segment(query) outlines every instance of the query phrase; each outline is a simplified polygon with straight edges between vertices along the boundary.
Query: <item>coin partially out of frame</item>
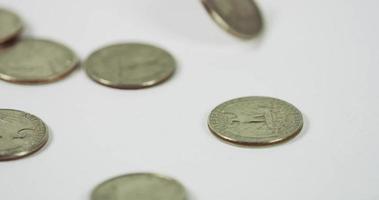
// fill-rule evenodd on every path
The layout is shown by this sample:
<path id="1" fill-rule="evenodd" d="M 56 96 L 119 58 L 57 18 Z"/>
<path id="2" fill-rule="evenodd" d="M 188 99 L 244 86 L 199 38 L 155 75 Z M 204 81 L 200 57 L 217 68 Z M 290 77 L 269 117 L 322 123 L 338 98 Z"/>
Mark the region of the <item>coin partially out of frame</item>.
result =
<path id="1" fill-rule="evenodd" d="M 44 146 L 48 140 L 48 130 L 43 121 L 35 116 L 21 111 L 5 109 L 0 109 L 0 161 L 7 160 L 11 160 L 18 159 L 25 156 L 29 155 L 35 152 Z"/>
<path id="2" fill-rule="evenodd" d="M 136 173 L 122 176 L 111 179 L 103 183 L 96 187 L 92 193 L 91 200 L 186 200 L 186 192 L 183 186 L 177 181 L 171 178 L 165 177 L 160 175 L 147 173 Z"/>
<path id="3" fill-rule="evenodd" d="M 176 66 L 175 59 L 166 51 L 156 47 L 144 44 L 132 43 L 125 44 L 119 44 L 106 47 L 99 50 L 90 55 L 84 65 L 84 66 L 89 77 L 97 82 L 106 86 L 123 89 L 136 89 L 148 87 L 156 85 L 168 79 L 174 73 Z"/>
<path id="4" fill-rule="evenodd" d="M 74 70 L 77 65 L 78 65 L 79 61 L 75 53 L 63 45 L 52 41 L 36 39 L 22 39 L 12 46 L 0 50 L 0 79 L 11 82 L 22 83 L 44 83 L 56 81 L 64 77 Z"/>
<path id="5" fill-rule="evenodd" d="M 285 141 L 297 135 L 301 130 L 303 126 L 303 118 L 301 112 L 292 105 L 284 101 L 278 99 L 267 97 L 244 97 L 225 102 L 217 107 L 211 112 L 208 123 L 210 130 L 217 136 L 226 141 L 241 145 L 269 145 Z"/>
<path id="6" fill-rule="evenodd" d="M 260 33 L 263 27 L 263 22 L 262 17 L 259 10 L 257 6 L 253 0 L 201 0 L 207 11 L 216 23 L 222 28 L 228 32 L 234 35 L 243 39 L 250 39 L 254 37 Z"/>
<path id="7" fill-rule="evenodd" d="M 15 38 L 21 33 L 23 25 L 21 19 L 14 13 L 10 11 L 0 8 L 0 44 L 6 43 L 7 42 Z"/>

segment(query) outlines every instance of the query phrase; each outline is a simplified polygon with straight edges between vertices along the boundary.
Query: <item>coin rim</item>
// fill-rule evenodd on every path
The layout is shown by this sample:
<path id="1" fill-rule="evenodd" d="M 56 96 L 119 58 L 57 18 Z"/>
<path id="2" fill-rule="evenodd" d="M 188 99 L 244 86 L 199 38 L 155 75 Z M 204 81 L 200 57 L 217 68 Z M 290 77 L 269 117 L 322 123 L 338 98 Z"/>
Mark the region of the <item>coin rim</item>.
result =
<path id="1" fill-rule="evenodd" d="M 6 12 L 11 15 L 12 15 L 17 18 L 18 21 L 20 22 L 19 25 L 18 29 L 11 34 L 3 38 L 0 38 L 0 45 L 3 45 L 10 41 L 11 41 L 16 38 L 20 36 L 24 28 L 23 25 L 24 27 L 23 21 L 19 15 L 18 15 L 14 12 L 10 10 L 2 8 L 0 8 L 0 10 L 2 10 Z"/>
<path id="2" fill-rule="evenodd" d="M 263 32 L 264 24 L 262 14 L 258 6 L 259 5 L 256 5 L 255 1 L 251 0 L 251 2 L 253 6 L 257 11 L 259 18 L 260 23 L 260 27 L 258 31 L 256 33 L 250 34 L 243 33 L 233 28 L 224 18 L 213 8 L 209 5 L 207 0 L 200 0 L 203 6 L 207 12 L 208 14 L 217 25 L 225 31 L 234 36 L 239 38 L 243 40 L 249 40 L 257 37 Z"/>
<path id="3" fill-rule="evenodd" d="M 268 146 L 283 143 L 292 139 L 298 135 L 302 130 L 304 126 L 304 118 L 302 112 L 296 107 L 292 104 L 286 101 L 277 98 L 266 96 L 244 96 L 246 97 L 234 98 L 236 99 L 231 99 L 220 104 L 214 108 L 211 112 L 208 117 L 208 122 L 207 124 L 209 129 L 213 135 L 218 136 L 216 137 L 223 140 L 221 141 L 227 142 L 227 143 L 239 146 L 248 146 L 246 147 L 253 146 Z M 241 141 L 237 139 L 230 137 L 226 136 L 225 134 L 217 133 L 217 131 L 213 130 L 210 120 L 210 118 L 212 114 L 218 107 L 223 105 L 231 101 L 234 101 L 239 99 L 252 98 L 252 97 L 256 98 L 268 98 L 281 101 L 296 109 L 296 111 L 300 114 L 301 120 L 301 124 L 297 130 L 292 134 L 291 134 L 286 137 L 279 138 L 275 140 L 273 140 L 266 142 L 249 142 Z"/>
<path id="4" fill-rule="evenodd" d="M 94 196 L 96 191 L 104 185 L 115 180 L 120 179 L 125 177 L 134 176 L 149 176 L 158 178 L 173 182 L 183 190 L 184 198 L 185 199 L 189 198 L 188 197 L 188 195 L 186 189 L 183 184 L 176 179 L 172 178 L 172 177 L 156 173 L 146 172 L 137 172 L 135 173 L 130 173 L 113 177 L 104 181 L 99 184 L 92 190 L 90 198 L 92 200 L 94 200 L 95 196 Z"/>
<path id="5" fill-rule="evenodd" d="M 20 110 L 10 109 L 0 109 L 0 111 L 11 111 L 15 112 L 24 113 L 32 116 L 39 120 L 42 124 L 45 130 L 45 134 L 46 133 L 40 143 L 34 148 L 29 151 L 22 151 L 15 154 L 10 155 L 6 156 L 0 156 L 0 162 L 3 161 L 9 161 L 21 159 L 28 156 L 33 154 L 37 152 L 43 148 L 47 143 L 49 140 L 49 132 L 48 127 L 45 122 L 38 117 L 32 114 Z"/>
<path id="6" fill-rule="evenodd" d="M 74 60 L 73 65 L 67 68 L 67 70 L 62 73 L 47 77 L 43 79 L 34 79 L 26 80 L 12 76 L 2 73 L 0 73 L 0 79 L 7 82 L 11 83 L 22 84 L 45 84 L 55 82 L 63 79 L 73 72 L 76 68 L 77 69 L 80 64 L 80 60 L 76 53 L 70 48 L 58 42 L 52 41 L 54 40 L 27 37 L 29 38 L 24 38 L 17 41 L 14 45 L 0 49 L 0 52 L 12 48 L 16 45 L 21 42 L 27 41 L 31 41 L 44 42 L 56 45 L 57 46 L 70 52 L 73 56 Z"/>
<path id="7" fill-rule="evenodd" d="M 88 56 L 83 65 L 84 68 L 88 77 L 92 80 L 104 86 L 117 89 L 142 89 L 151 87 L 156 86 L 168 80 L 175 74 L 177 66 L 177 62 L 175 58 L 171 53 L 166 50 L 154 45 L 152 45 L 145 43 L 131 42 L 129 43 L 117 43 L 105 46 L 100 48 L 96 50 Z M 148 47 L 152 47 L 160 50 L 164 52 L 173 60 L 174 64 L 171 71 L 164 78 L 160 79 L 156 79 L 144 82 L 140 84 L 115 84 L 111 82 L 113 81 L 106 80 L 102 78 L 94 76 L 93 74 L 89 72 L 90 65 L 88 63 L 91 58 L 92 57 L 97 53 L 108 48 L 119 46 L 123 46 L 125 45 L 140 45 Z"/>

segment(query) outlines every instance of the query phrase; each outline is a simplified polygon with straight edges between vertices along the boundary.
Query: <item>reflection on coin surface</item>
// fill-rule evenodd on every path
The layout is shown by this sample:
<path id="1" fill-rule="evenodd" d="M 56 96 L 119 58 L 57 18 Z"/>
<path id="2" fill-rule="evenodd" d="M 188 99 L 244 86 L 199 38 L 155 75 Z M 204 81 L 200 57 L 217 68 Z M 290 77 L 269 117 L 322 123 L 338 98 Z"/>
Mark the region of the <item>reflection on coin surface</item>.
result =
<path id="1" fill-rule="evenodd" d="M 183 186 L 177 181 L 173 179 L 155 174 L 145 173 L 136 173 L 122 176 L 111 179 L 101 184 L 94 189 L 91 200 L 186 200 L 186 192 Z"/>
<path id="2" fill-rule="evenodd" d="M 226 141 L 242 145 L 267 145 L 281 142 L 296 136 L 301 131 L 303 124 L 303 118 L 301 112 L 292 105 L 284 101 L 278 99 L 267 97 L 243 97 L 226 102 L 220 105 L 213 110 L 210 115 L 208 124 L 211 131 L 217 136 Z"/>
<path id="3" fill-rule="evenodd" d="M 0 78 L 6 81 L 21 83 L 42 83 L 51 82 L 59 79 L 72 72 L 79 62 L 77 56 L 68 48 L 60 44 L 48 40 L 30 39 L 22 39 L 14 45 L 1 50 L 0 51 Z"/>
<path id="4" fill-rule="evenodd" d="M 168 79 L 174 72 L 176 67 L 176 63 L 173 57 L 167 52 L 159 48 L 152 46 L 143 44 L 131 43 L 126 44 L 119 44 L 106 47 L 99 50 L 90 55 L 84 65 L 88 76 L 99 83 L 111 87 L 123 89 L 135 89 L 149 87 L 160 83 Z"/>
<path id="5" fill-rule="evenodd" d="M 22 23 L 21 19 L 15 14 L 13 12 L 3 9 L 0 8 L 0 44 L 4 43 L 16 37 L 21 33 L 22 27 L 23 26 Z"/>
<path id="6" fill-rule="evenodd" d="M 257 6 L 253 0 L 201 0 L 207 11 L 216 23 L 220 26 L 225 30 L 240 38 L 245 39 L 250 39 L 259 34 L 263 26 L 262 18 L 259 10 Z"/>
<path id="7" fill-rule="evenodd" d="M 40 119 L 33 115 L 20 111 L 5 109 L 0 109 L 0 160 L 11 160 L 20 158 L 28 155 L 33 153 L 38 150 L 45 145 L 48 140 L 48 131 L 44 123 Z"/>

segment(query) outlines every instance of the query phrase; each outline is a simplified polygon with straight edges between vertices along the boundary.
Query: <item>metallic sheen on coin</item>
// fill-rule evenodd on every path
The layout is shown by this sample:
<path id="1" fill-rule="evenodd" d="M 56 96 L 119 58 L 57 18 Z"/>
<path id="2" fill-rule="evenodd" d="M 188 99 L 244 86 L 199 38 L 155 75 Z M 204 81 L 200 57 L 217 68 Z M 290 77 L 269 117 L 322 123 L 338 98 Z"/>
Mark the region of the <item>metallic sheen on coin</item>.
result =
<path id="1" fill-rule="evenodd" d="M 18 159 L 25 156 L 29 155 L 35 152 L 44 146 L 48 140 L 48 131 L 44 123 L 40 119 L 33 115 L 21 111 L 5 109 L 0 109 L 0 161 L 7 160 L 11 160 Z"/>
<path id="2" fill-rule="evenodd" d="M 136 173 L 122 176 L 111 179 L 103 183 L 96 187 L 92 193 L 91 200 L 186 200 L 186 192 L 183 186 L 177 181 L 171 178 L 155 174 L 145 173 Z"/>
<path id="3" fill-rule="evenodd" d="M 15 38 L 21 33 L 23 26 L 23 24 L 20 18 L 14 13 L 10 11 L 0 8 L 0 44 L 6 43 L 7 42 Z"/>
<path id="4" fill-rule="evenodd" d="M 225 102 L 214 109 L 211 113 L 209 117 L 208 125 L 211 131 L 217 136 L 226 141 L 241 145 L 268 145 L 278 143 L 289 139 L 297 135 L 301 130 L 303 126 L 303 118 L 301 112 L 292 105 L 284 101 L 278 99 L 267 97 L 244 97 Z"/>
<path id="5" fill-rule="evenodd" d="M 55 81 L 60 79 L 72 72 L 79 63 L 77 56 L 68 48 L 58 43 L 46 40 L 34 39 L 24 39 L 11 46 L 0 50 L 0 79 L 11 82 L 22 83 L 45 83 Z"/>
<path id="6" fill-rule="evenodd" d="M 219 26 L 228 32 L 234 35 L 243 39 L 250 39 L 254 37 L 260 33 L 263 27 L 263 22 L 262 17 L 259 10 L 257 6 L 253 0 L 201 0 L 208 13 Z"/>
<path id="7" fill-rule="evenodd" d="M 144 44 L 132 43 L 125 44 L 119 44 L 106 47 L 99 50 L 90 55 L 84 65 L 84 66 L 89 77 L 97 82 L 106 86 L 123 89 L 136 89 L 148 87 L 156 85 L 168 79 L 174 73 L 176 66 L 175 59 L 166 51 L 156 47 Z"/>

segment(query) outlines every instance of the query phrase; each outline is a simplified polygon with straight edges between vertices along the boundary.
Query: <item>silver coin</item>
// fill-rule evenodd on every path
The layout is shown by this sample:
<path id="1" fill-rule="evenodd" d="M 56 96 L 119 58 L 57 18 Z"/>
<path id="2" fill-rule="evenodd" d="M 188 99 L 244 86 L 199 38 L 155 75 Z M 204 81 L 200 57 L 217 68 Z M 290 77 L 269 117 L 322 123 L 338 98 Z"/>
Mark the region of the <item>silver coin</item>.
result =
<path id="1" fill-rule="evenodd" d="M 44 146 L 48 140 L 48 131 L 45 125 L 42 120 L 31 114 L 26 113 L 21 111 L 5 109 L 0 109 L 0 160 L 11 160 L 20 158 L 31 154 L 35 152 Z"/>
<path id="2" fill-rule="evenodd" d="M 58 80 L 64 77 L 74 70 L 77 65 L 78 65 L 79 61 L 75 53 L 68 48 L 61 44 L 47 40 L 36 39 L 32 39 L 23 39 L 19 41 L 14 45 L 0 50 L 0 79 L 11 82 L 22 83 L 46 83 Z"/>
<path id="3" fill-rule="evenodd" d="M 117 177 L 106 181 L 95 188 L 92 194 L 91 200 L 186 200 L 186 192 L 183 186 L 177 181 L 171 178 L 160 175 L 148 173 L 137 173 Z"/>
<path id="4" fill-rule="evenodd" d="M 23 24 L 20 18 L 14 13 L 8 10 L 7 10 L 0 8 L 0 44 L 3 44 L 15 38 L 21 33 L 23 26 Z"/>
<path id="5" fill-rule="evenodd" d="M 175 59 L 166 51 L 154 46 L 144 44 L 131 43 L 122 44 L 112 45 L 101 49 L 91 54 L 84 64 L 84 66 L 89 77 L 97 82 L 106 86 L 123 89 L 136 89 L 150 87 L 158 84 L 166 80 L 173 75 L 176 67 Z"/>
<path id="6" fill-rule="evenodd" d="M 269 145 L 285 141 L 297 135 L 301 130 L 303 126 L 303 120 L 301 112 L 294 106 L 284 101 L 275 98 L 265 97 L 244 97 L 225 102 L 217 107 L 210 113 L 208 124 L 210 129 L 215 135 L 224 140 L 233 143 L 241 145 Z"/>
<path id="7" fill-rule="evenodd" d="M 261 31 L 263 27 L 263 22 L 262 17 L 259 10 L 257 6 L 253 0 L 201 0 L 201 1 L 212 18 L 219 26 L 228 32 L 240 38 L 245 39 L 250 39 L 258 35 Z"/>

